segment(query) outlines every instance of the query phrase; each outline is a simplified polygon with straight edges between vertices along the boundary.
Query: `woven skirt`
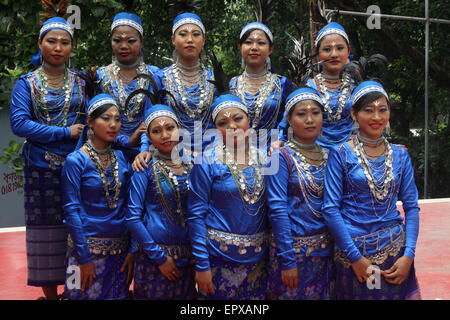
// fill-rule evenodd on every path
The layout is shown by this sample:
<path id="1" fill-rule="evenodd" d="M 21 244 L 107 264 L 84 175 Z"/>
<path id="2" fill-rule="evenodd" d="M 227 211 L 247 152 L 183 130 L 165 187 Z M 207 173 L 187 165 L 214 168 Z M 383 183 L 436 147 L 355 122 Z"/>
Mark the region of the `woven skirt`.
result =
<path id="1" fill-rule="evenodd" d="M 63 216 L 61 190 L 61 169 L 52 170 L 33 166 L 24 165 L 24 198 L 26 230 L 26 241 L 28 273 L 28 285 L 35 286 L 51 286 L 64 284 L 65 276 L 65 256 L 67 248 L 67 238 L 68 232 L 66 227 L 63 223 Z"/>

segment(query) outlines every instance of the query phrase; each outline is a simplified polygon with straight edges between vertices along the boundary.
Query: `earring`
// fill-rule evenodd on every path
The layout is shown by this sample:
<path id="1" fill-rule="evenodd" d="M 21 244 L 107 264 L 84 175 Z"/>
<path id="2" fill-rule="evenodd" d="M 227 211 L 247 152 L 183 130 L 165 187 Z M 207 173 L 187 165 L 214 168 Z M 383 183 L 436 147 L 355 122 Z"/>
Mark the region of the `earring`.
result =
<path id="1" fill-rule="evenodd" d="M 391 136 L 391 132 L 390 123 L 389 120 L 385 128 L 385 133 L 387 137 L 390 137 Z"/>
<path id="2" fill-rule="evenodd" d="M 94 134 L 94 133 L 92 129 L 92 128 L 89 127 L 88 131 L 87 132 L 87 140 L 92 140 L 92 138 Z"/>
<path id="3" fill-rule="evenodd" d="M 268 56 L 265 62 L 265 70 L 267 71 L 271 71 L 272 69 L 270 56 L 269 58 Z"/>
<path id="4" fill-rule="evenodd" d="M 178 63 L 178 52 L 175 48 L 172 53 L 173 61 L 175 64 Z"/>
<path id="5" fill-rule="evenodd" d="M 241 57 L 241 68 L 245 70 L 246 66 L 246 65 L 245 61 L 243 57 Z"/>
<path id="6" fill-rule="evenodd" d="M 355 134 L 359 132 L 360 128 L 359 124 L 355 119 L 353 123 L 352 134 Z"/>

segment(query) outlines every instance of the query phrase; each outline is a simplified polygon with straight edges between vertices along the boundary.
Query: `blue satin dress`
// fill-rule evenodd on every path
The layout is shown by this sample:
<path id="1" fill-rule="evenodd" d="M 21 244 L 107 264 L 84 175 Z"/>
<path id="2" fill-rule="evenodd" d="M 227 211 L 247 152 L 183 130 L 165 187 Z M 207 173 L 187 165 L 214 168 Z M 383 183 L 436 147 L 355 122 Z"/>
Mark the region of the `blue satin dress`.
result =
<path id="1" fill-rule="evenodd" d="M 266 175 L 266 191 L 269 210 L 268 215 L 273 234 L 273 238 L 271 242 L 268 278 L 268 299 L 311 300 L 334 299 L 334 264 L 332 259 L 333 245 L 333 240 L 322 215 L 323 189 L 314 190 L 305 170 L 301 166 L 302 160 L 291 147 L 285 145 L 274 153 L 274 157 L 279 160 L 279 169 L 276 175 Z M 281 271 L 297 268 L 298 274 L 298 289 L 290 289 L 281 282 Z M 323 186 L 325 164 L 318 166 L 309 165 L 309 169 L 315 184 Z"/>
<path id="2" fill-rule="evenodd" d="M 326 171 L 323 211 L 323 215 L 336 243 L 335 258 L 337 270 L 337 278 L 336 289 L 338 299 L 404 299 L 417 296 L 419 291 L 413 264 L 408 277 L 401 285 L 392 285 L 386 282 L 383 276 L 379 275 L 381 279 L 381 290 L 372 290 L 365 284 L 359 283 L 350 265 L 364 257 L 368 258 L 371 262 L 382 270 L 390 268 L 397 259 L 404 256 L 414 259 L 416 245 L 419 229 L 419 218 L 418 193 L 414 180 L 414 173 L 409 154 L 404 147 L 390 144 L 393 150 L 393 172 L 394 178 L 391 182 L 389 192 L 383 200 L 377 200 L 371 193 L 366 177 L 355 153 L 347 142 L 331 149 Z M 370 168 L 376 180 L 383 179 L 385 163 L 385 157 L 381 156 L 374 161 L 369 158 Z M 397 209 L 397 200 L 402 200 L 405 217 L 404 219 Z"/>
<path id="3" fill-rule="evenodd" d="M 65 223 L 68 227 L 70 236 L 67 258 L 67 269 L 66 294 L 69 299 L 79 300 L 92 299 L 98 300 L 113 299 L 126 299 L 128 295 L 127 270 L 120 272 L 127 254 L 136 250 L 126 227 L 125 210 L 128 197 L 129 183 L 132 170 L 130 165 L 121 151 L 115 150 L 118 164 L 121 186 L 116 208 L 112 209 L 108 205 L 105 197 L 103 184 L 95 165 L 85 152 L 79 149 L 68 156 L 67 160 L 62 173 L 63 205 L 65 216 Z M 92 262 L 95 264 L 95 277 L 91 288 L 83 292 L 71 280 L 79 265 Z M 109 183 L 110 196 L 114 196 L 115 184 L 111 165 L 105 172 L 106 179 Z"/>
<path id="4" fill-rule="evenodd" d="M 195 263 L 197 272 L 211 270 L 213 275 L 213 285 L 215 289 L 215 295 L 205 295 L 200 289 L 198 298 L 213 299 L 263 299 L 266 291 L 267 225 L 267 213 L 266 202 L 264 193 L 254 205 L 244 201 L 228 166 L 222 162 L 218 146 L 204 153 L 203 161 L 199 164 L 194 164 L 190 177 L 190 189 L 188 199 L 188 216 L 187 220 Z M 247 167 L 244 171 L 245 179 L 251 184 L 255 178 L 255 173 L 253 167 Z"/>
<path id="5" fill-rule="evenodd" d="M 173 299 L 192 300 L 195 296 L 195 284 L 192 252 L 185 219 L 188 188 L 186 181 L 186 173 L 176 177 L 178 183 L 180 199 L 177 197 L 173 184 L 166 170 L 158 164 L 158 160 L 153 157 L 146 171 L 134 173 L 131 181 L 130 194 L 126 216 L 128 228 L 141 247 L 136 261 L 134 283 L 134 299 Z M 182 275 L 175 281 L 170 281 L 159 271 L 158 267 L 167 261 L 167 256 L 171 256 Z"/>

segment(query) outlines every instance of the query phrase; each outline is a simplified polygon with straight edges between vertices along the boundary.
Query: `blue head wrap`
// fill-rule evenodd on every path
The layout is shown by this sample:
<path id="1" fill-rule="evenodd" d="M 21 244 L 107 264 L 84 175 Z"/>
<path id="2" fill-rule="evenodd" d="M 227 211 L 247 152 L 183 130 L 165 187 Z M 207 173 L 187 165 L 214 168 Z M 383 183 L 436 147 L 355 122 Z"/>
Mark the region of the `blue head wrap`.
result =
<path id="1" fill-rule="evenodd" d="M 168 117 L 172 119 L 179 125 L 180 125 L 180 123 L 173 109 L 166 105 L 158 104 L 151 106 L 145 113 L 144 119 L 145 119 L 146 128 L 148 129 L 149 126 L 151 122 L 157 118 L 162 117 Z"/>
<path id="2" fill-rule="evenodd" d="M 142 23 L 140 19 L 137 15 L 129 13 L 124 12 L 120 12 L 122 13 L 119 13 L 114 17 L 113 22 L 111 26 L 111 34 L 115 28 L 119 26 L 128 26 L 133 28 L 139 32 L 142 38 L 143 36 L 143 28 Z"/>
<path id="3" fill-rule="evenodd" d="M 215 99 L 215 100 L 211 107 L 211 115 L 214 122 L 219 112 L 225 109 L 230 108 L 238 108 L 242 110 L 247 114 L 248 114 L 248 110 L 247 108 L 240 98 L 234 95 L 230 94 L 224 94 Z"/>
<path id="4" fill-rule="evenodd" d="M 322 107 L 323 109 L 323 102 L 317 90 L 316 90 L 312 88 L 308 88 L 304 87 L 296 90 L 291 93 L 288 97 L 286 101 L 286 113 L 290 113 L 288 112 L 298 103 L 302 101 L 308 100 L 312 100 L 318 102 Z"/>
<path id="5" fill-rule="evenodd" d="M 383 94 L 389 102 L 389 98 L 388 95 L 381 84 L 379 82 L 373 81 L 364 81 L 355 88 L 353 92 L 351 97 L 352 105 L 355 105 L 357 101 L 365 95 L 372 92 L 379 92 Z"/>
<path id="6" fill-rule="evenodd" d="M 92 114 L 95 110 L 102 106 L 107 105 L 113 105 L 117 107 L 119 110 L 117 103 L 113 97 L 107 94 L 102 93 L 97 95 L 92 99 L 90 101 L 87 110 L 87 114 L 88 116 Z"/>
<path id="7" fill-rule="evenodd" d="M 198 26 L 202 31 L 204 35 L 206 34 L 204 25 L 203 25 L 202 21 L 199 16 L 193 13 L 184 13 L 179 15 L 174 19 L 172 31 L 172 35 L 174 35 L 177 29 L 183 25 L 188 24 L 193 24 Z"/>
<path id="8" fill-rule="evenodd" d="M 64 19 L 60 17 L 53 17 L 44 22 L 40 30 L 39 37 L 42 40 L 46 33 L 47 33 L 52 30 L 56 29 L 60 29 L 66 31 L 70 36 L 72 40 L 73 38 L 73 33 L 71 25 Z M 33 56 L 31 60 L 31 63 L 36 66 L 39 66 L 41 63 L 41 50 L 39 49 Z"/>
<path id="9" fill-rule="evenodd" d="M 314 45 L 317 49 L 318 43 L 326 36 L 332 34 L 337 34 L 341 36 L 349 43 L 349 39 L 347 33 L 346 33 L 344 28 L 338 23 L 334 22 L 332 22 L 323 27 L 318 33 L 315 40 Z"/>
<path id="10" fill-rule="evenodd" d="M 264 32 L 273 44 L 273 35 L 269 28 L 264 24 L 259 22 L 253 22 L 248 24 L 241 30 L 240 37 L 238 38 L 242 39 L 243 36 L 247 31 L 252 30 L 260 30 Z"/>

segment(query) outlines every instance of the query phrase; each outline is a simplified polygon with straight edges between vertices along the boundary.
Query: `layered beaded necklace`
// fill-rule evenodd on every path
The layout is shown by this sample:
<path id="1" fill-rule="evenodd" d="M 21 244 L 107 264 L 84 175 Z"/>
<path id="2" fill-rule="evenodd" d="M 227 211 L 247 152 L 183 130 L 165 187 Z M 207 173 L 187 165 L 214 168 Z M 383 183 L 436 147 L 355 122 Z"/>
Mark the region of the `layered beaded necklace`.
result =
<path id="1" fill-rule="evenodd" d="M 121 113 L 125 115 L 128 120 L 133 120 L 136 115 L 140 112 L 144 101 L 146 97 L 145 94 L 139 94 L 132 98 L 130 102 L 134 102 L 133 107 L 129 110 L 125 110 L 126 106 L 125 107 L 126 100 L 128 96 L 124 88 L 124 84 L 120 76 L 120 72 L 121 68 L 117 60 L 114 60 L 111 66 L 111 71 L 117 84 L 118 90 Z M 141 76 L 138 81 L 136 90 L 141 89 L 148 89 L 149 84 L 149 80 Z M 140 62 L 136 70 L 137 74 L 147 74 L 147 68 L 144 62 Z"/>
<path id="2" fill-rule="evenodd" d="M 169 91 L 172 93 L 176 92 L 180 95 L 181 109 L 178 103 L 172 103 L 171 106 L 175 108 L 178 114 L 186 114 L 191 120 L 201 118 L 206 119 L 210 116 L 210 104 L 212 103 L 214 91 L 211 85 L 207 83 L 208 77 L 208 70 L 201 65 L 200 63 L 192 67 L 186 67 L 177 62 L 167 69 L 165 78 L 167 82 Z M 197 86 L 196 90 L 188 93 L 185 89 L 185 83 L 190 88 Z"/>
<path id="3" fill-rule="evenodd" d="M 183 217 L 182 200 L 182 196 L 177 176 L 166 162 L 167 158 L 163 157 L 159 154 L 155 159 L 157 159 L 155 163 L 155 171 L 156 183 L 158 191 L 166 206 L 171 214 L 171 218 L 179 220 L 181 225 L 185 228 L 186 224 L 185 220 Z M 176 205 L 176 210 L 175 208 L 176 215 L 172 214 L 173 210 L 170 209 L 169 201 L 167 199 L 164 192 L 163 193 L 162 183 L 157 172 L 156 171 L 156 167 L 164 178 L 169 184 L 174 194 Z M 186 186 L 186 192 L 188 192 L 190 188 L 189 181 L 189 176 L 192 166 L 192 165 L 182 163 L 183 169 L 182 175 L 186 176 L 185 182 Z"/>
<path id="4" fill-rule="evenodd" d="M 119 178 L 119 171 L 118 162 L 115 154 L 113 150 L 110 146 L 103 150 L 98 150 L 93 144 L 90 139 L 83 145 L 88 154 L 90 158 L 93 162 L 102 181 L 103 189 L 106 200 L 109 208 L 113 209 L 117 208 L 120 191 L 122 183 Z M 102 155 L 108 155 L 111 165 L 113 172 L 114 185 L 113 189 L 110 188 L 111 182 L 106 179 L 106 170 L 99 157 L 100 153 Z M 110 191 L 114 192 L 113 196 L 110 195 Z"/>
<path id="5" fill-rule="evenodd" d="M 252 120 L 252 128 L 257 128 L 259 124 L 262 117 L 262 111 L 266 102 L 266 101 L 276 85 L 277 75 L 265 70 L 264 72 L 257 74 L 248 74 L 246 70 L 240 77 L 239 75 L 236 91 L 237 96 L 241 98 L 241 100 L 246 102 L 246 104 L 249 108 L 249 114 Z M 251 94 L 255 93 L 255 97 L 249 102 L 245 94 L 247 92 Z M 252 81 L 262 78 L 263 76 L 264 78 L 263 82 L 259 85 L 253 84 Z"/>
<path id="6" fill-rule="evenodd" d="M 50 109 L 46 99 L 45 101 L 45 96 L 48 95 L 49 84 L 48 78 L 41 66 L 37 71 L 38 78 L 41 84 L 39 91 L 39 98 L 37 99 L 38 113 L 42 115 L 45 119 L 48 125 L 63 126 L 67 126 L 67 116 L 70 108 L 73 86 L 74 88 L 74 78 L 70 72 L 66 68 L 65 71 L 63 83 L 59 91 L 63 92 L 64 97 L 62 109 L 61 107 L 61 103 L 58 103 Z M 61 108 L 61 111 L 53 118 L 50 117 L 50 111 L 51 111 Z M 54 97 L 57 99 L 62 97 L 62 95 Z"/>
<path id="7" fill-rule="evenodd" d="M 252 205 L 258 202 L 264 193 L 265 187 L 265 183 L 264 178 L 262 174 L 262 166 L 258 152 L 258 148 L 250 148 L 249 152 L 249 156 L 248 165 L 253 168 L 254 173 L 254 177 L 253 182 L 249 182 L 245 176 L 242 169 L 241 171 L 238 167 L 238 164 L 235 162 L 234 157 L 229 151 L 225 145 L 223 145 L 223 158 L 224 162 L 228 167 L 235 182 L 237 186 L 242 200 Z"/>
<path id="8" fill-rule="evenodd" d="M 371 166 L 367 158 L 367 155 L 364 149 L 363 142 L 360 140 L 364 139 L 359 134 L 354 136 L 353 141 L 355 149 L 355 153 L 362 168 L 368 184 L 370 190 L 373 196 L 378 200 L 384 200 L 388 193 L 389 193 L 391 182 L 394 179 L 392 162 L 393 164 L 393 157 L 392 155 L 393 151 L 388 141 L 383 137 L 384 142 L 385 146 L 385 156 L 383 172 L 381 176 L 377 181 L 375 178 Z"/>
<path id="9" fill-rule="evenodd" d="M 346 101 L 349 96 L 350 86 L 350 75 L 347 73 L 345 73 L 342 79 L 342 83 L 340 87 L 340 93 L 338 99 L 338 107 L 335 114 L 333 114 L 333 110 L 330 106 L 330 95 L 327 88 L 325 84 L 324 76 L 320 73 L 316 76 L 318 81 L 319 85 L 320 92 L 322 92 L 324 96 L 323 101 L 325 111 L 328 115 L 328 119 L 332 121 L 337 121 L 341 120 L 342 113 L 345 107 Z"/>

